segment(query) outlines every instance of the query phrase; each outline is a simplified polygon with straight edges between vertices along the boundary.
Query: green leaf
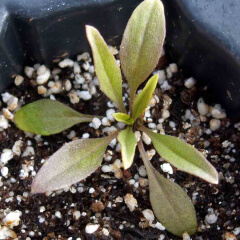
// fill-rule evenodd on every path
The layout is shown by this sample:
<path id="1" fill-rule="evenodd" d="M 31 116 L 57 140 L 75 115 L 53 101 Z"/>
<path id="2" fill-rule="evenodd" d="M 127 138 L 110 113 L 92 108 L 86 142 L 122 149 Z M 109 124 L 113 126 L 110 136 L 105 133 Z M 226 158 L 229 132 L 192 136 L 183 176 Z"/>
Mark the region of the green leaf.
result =
<path id="1" fill-rule="evenodd" d="M 195 234 L 197 227 L 197 222 L 195 210 L 193 204 L 187 194 L 180 186 L 168 179 L 167 179 L 159 173 L 151 166 L 146 167 L 148 175 L 149 183 L 150 200 L 154 212 L 158 220 L 164 225 L 167 230 L 177 236 L 182 237 L 183 233 L 186 232 L 190 235 Z"/>
<path id="2" fill-rule="evenodd" d="M 134 121 L 128 114 L 122 113 L 114 113 L 113 115 L 116 121 L 125 123 L 127 125 L 133 125 Z"/>
<path id="3" fill-rule="evenodd" d="M 101 164 L 103 156 L 110 141 L 117 136 L 115 133 L 114 135 L 102 138 L 94 139 L 84 139 L 76 140 L 66 144 L 62 147 L 49 158 L 41 168 L 37 174 L 32 184 L 32 193 L 40 193 L 57 190 L 62 188 L 67 187 L 84 179 L 96 170 Z"/>
<path id="4" fill-rule="evenodd" d="M 218 174 L 216 170 L 206 159 L 203 155 L 192 146 L 177 138 L 172 136 L 157 134 L 159 133 L 155 133 L 144 127 L 145 128 L 139 128 L 144 131 L 151 139 L 155 148 L 161 157 L 163 158 L 174 166 L 179 170 L 184 171 L 191 174 L 203 179 L 204 180 L 214 184 L 218 184 Z"/>
<path id="5" fill-rule="evenodd" d="M 185 231 L 191 235 L 195 233 L 197 228 L 197 222 L 195 210 L 193 204 L 188 196 L 184 190 L 180 186 L 168 179 L 167 179 L 155 170 L 148 159 L 144 150 L 140 145 L 139 149 L 146 168 L 148 174 L 149 184 L 150 199 L 153 210 L 158 220 L 164 225 L 167 230 L 177 236 L 182 237 L 182 235 Z"/>
<path id="6" fill-rule="evenodd" d="M 133 132 L 132 131 L 132 127 L 128 126 L 125 130 L 122 130 L 118 136 L 118 140 L 121 145 L 122 160 L 123 162 L 124 169 L 127 169 L 132 165 L 135 153 L 135 150 L 137 142 L 136 138 Z"/>
<path id="7" fill-rule="evenodd" d="M 130 86 L 131 91 L 131 95 L 135 94 L 138 87 L 150 74 L 153 70 L 157 64 L 161 54 L 163 44 L 165 37 L 165 21 L 164 8 L 162 2 L 159 0 L 145 0 L 135 9 L 128 23 L 124 33 L 120 49 L 120 53 L 121 67 L 126 78 Z"/>
<path id="8" fill-rule="evenodd" d="M 158 80 L 158 74 L 153 76 L 148 80 L 148 81 L 146 85 L 143 90 L 139 93 L 134 102 L 132 110 L 132 117 L 134 120 L 140 115 L 144 112 L 148 105 L 148 104 L 152 97 L 152 95 L 156 87 Z"/>
<path id="9" fill-rule="evenodd" d="M 190 235 L 192 235 L 196 232 L 197 228 L 197 220 L 195 211 L 194 206 L 187 194 L 180 186 L 168 179 L 167 179 L 159 173 L 153 168 L 151 172 L 148 170 L 149 185 L 150 197 L 151 204 L 154 212 L 158 220 L 164 225 L 167 230 L 177 236 L 182 237 L 183 233 L 186 232 Z"/>
<path id="10" fill-rule="evenodd" d="M 42 99 L 29 104 L 21 108 L 15 115 L 14 121 L 18 128 L 24 131 L 46 136 L 62 132 L 62 131 L 67 129 L 78 123 L 93 121 L 94 116 L 81 114 L 78 112 L 72 109 L 57 101 L 48 99 Z"/>
<path id="11" fill-rule="evenodd" d="M 101 89 L 106 95 L 109 98 L 116 103 L 121 112 L 126 112 L 122 98 L 122 81 L 121 72 L 119 67 L 114 57 L 107 47 L 107 45 L 97 29 L 91 26 L 86 26 L 86 34 L 92 50 L 94 61 L 95 70 L 100 84 Z"/>

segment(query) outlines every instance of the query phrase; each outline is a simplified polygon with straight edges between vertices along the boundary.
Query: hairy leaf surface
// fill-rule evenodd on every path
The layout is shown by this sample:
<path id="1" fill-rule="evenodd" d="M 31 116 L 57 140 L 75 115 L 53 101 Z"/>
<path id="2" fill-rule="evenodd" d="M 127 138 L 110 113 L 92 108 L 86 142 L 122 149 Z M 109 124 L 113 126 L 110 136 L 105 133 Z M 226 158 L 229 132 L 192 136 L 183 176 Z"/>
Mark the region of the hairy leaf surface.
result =
<path id="1" fill-rule="evenodd" d="M 186 193 L 180 186 L 168 179 L 167 179 L 155 170 L 148 159 L 146 153 L 143 149 L 139 148 L 140 152 L 146 168 L 148 176 L 149 181 L 149 185 L 150 199 L 153 210 L 157 218 L 166 228 L 170 232 L 182 238 L 182 234 L 186 231 L 191 235 L 195 233 L 197 228 L 197 222 L 195 210 L 193 204 L 190 199 Z"/>
<path id="2" fill-rule="evenodd" d="M 45 136 L 54 134 L 59 133 L 73 126 L 74 125 L 79 123 L 92 121 L 94 116 L 82 114 L 76 111 L 57 101 L 48 99 L 42 99 L 26 105 L 16 112 L 15 116 L 14 121 L 18 128 L 24 131 L 34 133 L 40 135 L 45 135 Z"/>
<path id="3" fill-rule="evenodd" d="M 134 120 L 140 115 L 144 112 L 147 107 L 150 100 L 151 100 L 152 96 L 157 84 L 158 80 L 158 74 L 153 76 L 148 80 L 148 81 L 146 85 L 142 91 L 138 94 L 134 102 L 133 107 L 132 117 Z"/>
<path id="4" fill-rule="evenodd" d="M 126 112 L 123 102 L 122 97 L 122 81 L 121 72 L 119 67 L 114 57 L 107 47 L 107 45 L 97 29 L 91 26 L 86 26 L 86 34 L 92 50 L 94 61 L 95 70 L 100 84 L 101 89 L 106 95 L 108 97 L 117 104 L 117 105 L 122 112 Z"/>
<path id="5" fill-rule="evenodd" d="M 165 23 L 164 8 L 162 2 L 159 0 L 145 0 L 135 9 L 131 17 L 128 22 L 127 26 L 124 33 L 120 49 L 120 53 L 121 67 L 126 78 L 130 86 L 131 92 L 135 94 L 136 90 L 141 83 L 148 77 L 153 70 L 157 64 L 161 54 L 163 44 L 165 37 Z"/>
<path id="6" fill-rule="evenodd" d="M 32 193 L 43 193 L 48 191 L 52 191 L 67 187 L 84 179 L 92 173 L 100 166 L 105 152 L 107 147 L 111 140 L 117 136 L 115 133 L 114 135 L 107 137 L 95 139 L 84 139 L 76 140 L 66 144 L 62 147 L 56 152 L 46 161 L 37 174 L 32 184 Z"/>
<path id="7" fill-rule="evenodd" d="M 132 127 L 129 126 L 124 130 L 121 131 L 118 136 L 118 140 L 121 145 L 122 158 L 124 169 L 127 169 L 132 165 L 135 153 L 136 146 L 137 142 L 136 138 L 133 132 L 132 131 Z"/>
<path id="8" fill-rule="evenodd" d="M 204 180 L 214 184 L 218 184 L 218 174 L 214 167 L 209 163 L 203 155 L 192 146 L 186 143 L 178 138 L 172 136 L 155 133 L 146 128 L 141 129 L 146 132 L 151 139 L 155 148 L 159 154 L 159 155 L 178 169 L 196 176 Z"/>

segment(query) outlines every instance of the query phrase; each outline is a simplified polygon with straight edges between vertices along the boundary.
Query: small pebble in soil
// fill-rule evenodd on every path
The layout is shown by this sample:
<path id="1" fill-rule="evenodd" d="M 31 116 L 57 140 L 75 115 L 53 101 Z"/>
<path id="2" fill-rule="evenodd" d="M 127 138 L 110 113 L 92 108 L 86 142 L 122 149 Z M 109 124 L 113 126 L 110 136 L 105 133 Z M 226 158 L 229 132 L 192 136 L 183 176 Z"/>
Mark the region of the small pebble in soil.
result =
<path id="1" fill-rule="evenodd" d="M 93 97 L 92 96 L 89 91 L 79 91 L 78 94 L 80 98 L 81 99 L 86 100 L 84 101 L 89 100 Z"/>
<path id="2" fill-rule="evenodd" d="M 95 192 L 95 189 L 94 188 L 90 188 L 89 191 L 90 195 L 91 194 Z"/>
<path id="3" fill-rule="evenodd" d="M 85 228 L 85 232 L 88 234 L 92 234 L 97 231 L 100 226 L 98 225 L 100 224 L 87 224 Z"/>
<path id="4" fill-rule="evenodd" d="M 111 165 L 103 165 L 101 169 L 104 173 L 112 172 L 113 168 L 113 166 Z"/>
<path id="5" fill-rule="evenodd" d="M 83 139 L 86 139 L 90 137 L 89 133 L 84 133 L 82 136 Z"/>
<path id="6" fill-rule="evenodd" d="M 1 163 L 6 164 L 12 159 L 13 159 L 13 155 L 14 157 L 13 152 L 11 149 L 3 149 L 0 159 Z"/>
<path id="7" fill-rule="evenodd" d="M 99 118 L 95 117 L 94 119 L 93 117 L 92 123 L 92 127 L 96 129 L 100 129 L 99 128 L 101 125 L 101 120 Z"/>
<path id="8" fill-rule="evenodd" d="M 0 133 L 3 129 L 7 129 L 9 125 L 8 122 L 8 120 L 3 116 L 5 115 L 0 115 Z"/>
<path id="9" fill-rule="evenodd" d="M 240 227 L 236 227 L 238 228 L 235 228 L 233 232 L 236 236 L 240 234 Z"/>
<path id="10" fill-rule="evenodd" d="M 191 239 L 188 233 L 186 232 L 184 233 L 183 234 L 183 240 L 191 240 Z"/>
<path id="11" fill-rule="evenodd" d="M 33 72 L 34 74 L 35 70 L 33 67 L 26 66 L 24 69 L 24 72 L 26 76 L 30 79 L 33 77 Z"/>
<path id="12" fill-rule="evenodd" d="M 139 167 L 138 171 L 140 176 L 142 177 L 146 177 L 147 176 L 147 172 L 145 166 L 143 165 Z"/>
<path id="13" fill-rule="evenodd" d="M 142 138 L 145 144 L 150 145 L 151 143 L 151 139 L 144 131 L 142 134 Z"/>
<path id="14" fill-rule="evenodd" d="M 185 87 L 190 89 L 191 88 L 196 84 L 196 80 L 194 78 L 190 77 L 191 78 L 186 79 L 184 82 Z"/>
<path id="15" fill-rule="evenodd" d="M 146 209 L 142 211 L 142 213 L 147 220 L 152 221 L 156 218 L 155 217 L 152 210 L 150 209 Z"/>
<path id="16" fill-rule="evenodd" d="M 18 86 L 22 84 L 24 80 L 24 77 L 20 75 L 17 75 L 15 78 L 14 82 L 16 86 Z"/>
<path id="17" fill-rule="evenodd" d="M 70 59 L 65 59 L 61 61 L 60 61 L 58 65 L 59 65 L 60 68 L 73 67 L 74 63 L 74 61 Z"/>
<path id="18" fill-rule="evenodd" d="M 7 166 L 6 168 L 5 166 L 1 168 L 1 175 L 6 178 L 7 178 L 9 170 Z"/>
<path id="19" fill-rule="evenodd" d="M 215 106 L 210 109 L 210 112 L 213 118 L 220 119 L 226 118 L 226 114 L 224 109 L 222 108 L 220 104 L 216 104 Z"/>
<path id="20" fill-rule="evenodd" d="M 210 128 L 213 132 L 214 131 L 218 130 L 221 126 L 221 121 L 217 119 L 213 119 L 211 120 L 210 121 Z"/>
<path id="21" fill-rule="evenodd" d="M 3 239 L 10 239 L 8 238 L 12 239 L 16 239 L 17 237 L 16 233 L 12 230 L 10 229 L 6 226 L 1 226 L 0 231 L 0 238 Z"/>
<path id="22" fill-rule="evenodd" d="M 170 113 L 169 110 L 165 109 L 162 109 L 161 111 L 161 115 L 163 119 L 166 119 L 170 117 Z"/>
<path id="23" fill-rule="evenodd" d="M 11 228 L 12 228 L 19 225 L 20 221 L 20 216 L 23 214 L 18 210 L 14 211 L 12 211 L 7 214 L 5 218 L 3 218 L 3 224 L 9 226 Z"/>
<path id="24" fill-rule="evenodd" d="M 205 222 L 209 224 L 213 224 L 217 222 L 218 217 L 215 213 L 213 209 L 209 209 L 208 211 L 210 212 L 205 216 Z"/>
<path id="25" fill-rule="evenodd" d="M 73 213 L 73 217 L 76 221 L 77 220 L 79 219 L 81 215 L 80 211 L 76 211 L 76 209 Z"/>
<path id="26" fill-rule="evenodd" d="M 138 204 L 136 198 L 131 194 L 127 193 L 124 198 L 125 203 L 128 207 L 131 212 L 135 210 L 136 207 L 138 207 Z"/>
<path id="27" fill-rule="evenodd" d="M 209 111 L 209 106 L 204 102 L 203 98 L 200 98 L 197 103 L 197 108 L 200 115 L 205 116 Z"/>
<path id="28" fill-rule="evenodd" d="M 160 166 L 164 173 L 165 172 L 169 174 L 173 174 L 173 170 L 170 164 L 168 163 L 163 163 L 165 164 L 161 164 L 161 166 Z"/>
<path id="29" fill-rule="evenodd" d="M 140 141 L 141 137 L 141 132 L 139 131 L 135 131 L 134 135 L 135 133 L 135 136 L 136 140 L 137 138 L 137 141 Z"/>
<path id="30" fill-rule="evenodd" d="M 107 118 L 109 121 L 114 122 L 115 121 L 115 117 L 114 119 L 113 115 L 115 112 L 115 110 L 113 109 L 108 109 L 106 113 Z"/>
<path id="31" fill-rule="evenodd" d="M 169 66 L 172 73 L 177 73 L 178 71 L 178 67 L 176 63 L 171 63 Z"/>
<path id="32" fill-rule="evenodd" d="M 56 211 L 55 214 L 56 217 L 58 218 L 62 218 L 62 215 L 60 211 Z"/>
<path id="33" fill-rule="evenodd" d="M 236 236 L 232 233 L 230 232 L 228 232 L 224 234 L 224 240 L 237 240 Z"/>

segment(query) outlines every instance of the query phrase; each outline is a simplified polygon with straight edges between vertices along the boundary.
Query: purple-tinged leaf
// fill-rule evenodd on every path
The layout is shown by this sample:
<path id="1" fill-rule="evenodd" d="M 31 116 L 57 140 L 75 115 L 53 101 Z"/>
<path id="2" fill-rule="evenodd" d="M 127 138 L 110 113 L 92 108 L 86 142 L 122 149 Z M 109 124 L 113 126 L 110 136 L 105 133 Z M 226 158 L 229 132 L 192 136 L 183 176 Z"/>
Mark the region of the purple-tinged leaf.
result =
<path id="1" fill-rule="evenodd" d="M 41 168 L 37 174 L 32 184 L 32 193 L 42 193 L 57 190 L 62 188 L 67 187 L 84 179 L 96 170 L 100 166 L 105 152 L 107 147 L 111 140 L 117 137 L 117 133 L 107 137 L 94 139 L 82 139 L 73 141 L 64 145 L 47 160 Z"/>
<path id="2" fill-rule="evenodd" d="M 133 102 L 134 96 L 136 91 L 138 87 L 150 74 L 156 66 L 160 57 L 162 50 L 163 43 L 165 38 L 165 21 L 164 8 L 162 2 L 159 0 L 145 0 L 135 9 L 131 17 L 128 22 L 126 29 L 125 29 L 120 49 L 120 53 L 121 67 L 130 87 L 130 106 Z"/>
<path id="3" fill-rule="evenodd" d="M 18 128 L 24 131 L 34 133 L 40 135 L 45 135 L 45 136 L 54 134 L 59 133 L 71 127 L 76 124 L 84 122 L 90 122 L 95 117 L 90 115 L 85 115 L 78 112 L 57 101 L 48 99 L 42 99 L 26 105 L 19 110 L 15 113 L 14 121 Z"/>
<path id="4" fill-rule="evenodd" d="M 218 184 L 218 174 L 216 170 L 206 159 L 203 155 L 192 146 L 186 143 L 180 139 L 172 136 L 155 133 L 144 127 L 141 127 L 140 130 L 144 131 L 151 139 L 155 148 L 161 157 L 163 158 L 174 166 L 179 170 L 183 171 L 196 176 L 204 180 L 214 184 Z"/>
<path id="5" fill-rule="evenodd" d="M 153 210 L 157 218 L 164 227 L 170 232 L 177 236 L 182 237 L 183 233 L 186 232 L 190 235 L 195 234 L 197 227 L 197 222 L 195 210 L 193 204 L 185 191 L 178 185 L 171 180 L 167 179 L 154 169 L 148 158 L 141 142 L 137 144 L 147 171 L 149 182 L 149 187 L 150 199 Z"/>

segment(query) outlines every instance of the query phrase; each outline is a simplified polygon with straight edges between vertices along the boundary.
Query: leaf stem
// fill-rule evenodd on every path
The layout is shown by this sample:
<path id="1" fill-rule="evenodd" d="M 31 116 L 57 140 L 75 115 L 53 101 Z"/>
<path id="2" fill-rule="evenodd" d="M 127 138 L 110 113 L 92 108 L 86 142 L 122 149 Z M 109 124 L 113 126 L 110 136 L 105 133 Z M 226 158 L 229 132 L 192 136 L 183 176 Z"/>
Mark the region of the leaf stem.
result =
<path id="1" fill-rule="evenodd" d="M 145 166 L 147 170 L 148 173 L 151 169 L 151 165 L 149 161 L 149 159 L 146 152 L 143 144 L 142 139 L 139 139 L 141 140 L 137 143 L 139 151 Z"/>
<path id="2" fill-rule="evenodd" d="M 134 109 L 132 109 L 135 97 L 135 93 L 136 91 L 134 89 L 130 88 L 130 94 L 129 107 L 131 115 L 132 115 L 132 110 Z"/>
<path id="3" fill-rule="evenodd" d="M 123 102 L 121 103 L 118 104 L 118 105 L 120 112 L 127 114 L 127 110 L 126 110 Z"/>
<path id="4" fill-rule="evenodd" d="M 114 139 L 115 137 L 116 139 L 120 131 L 118 129 L 117 131 L 107 137 Z"/>
<path id="5" fill-rule="evenodd" d="M 146 132 L 146 133 L 150 131 L 149 129 L 144 126 L 140 123 L 138 121 L 137 128 L 137 129 L 141 131 Z"/>

